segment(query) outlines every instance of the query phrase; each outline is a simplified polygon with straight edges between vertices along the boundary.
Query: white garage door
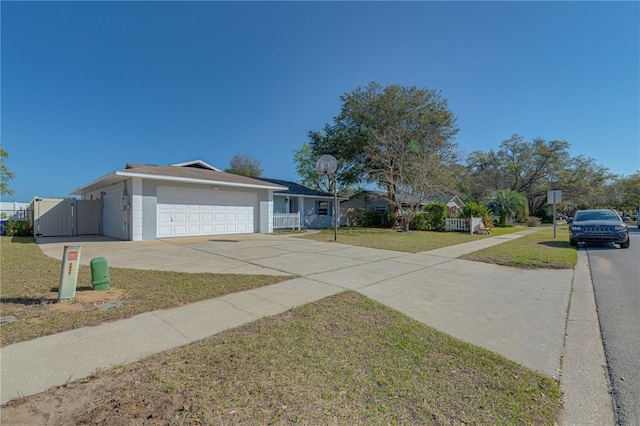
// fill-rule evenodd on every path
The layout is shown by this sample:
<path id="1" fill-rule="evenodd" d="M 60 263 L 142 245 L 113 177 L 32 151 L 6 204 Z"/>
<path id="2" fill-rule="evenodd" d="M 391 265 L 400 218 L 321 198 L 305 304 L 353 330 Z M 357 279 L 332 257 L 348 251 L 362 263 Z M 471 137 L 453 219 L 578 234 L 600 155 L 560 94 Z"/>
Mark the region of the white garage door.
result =
<path id="1" fill-rule="evenodd" d="M 210 235 L 221 234 L 254 233 L 255 214 L 257 210 L 257 194 L 239 192 L 191 190 L 159 187 L 157 195 L 157 238 L 169 237 Z"/>

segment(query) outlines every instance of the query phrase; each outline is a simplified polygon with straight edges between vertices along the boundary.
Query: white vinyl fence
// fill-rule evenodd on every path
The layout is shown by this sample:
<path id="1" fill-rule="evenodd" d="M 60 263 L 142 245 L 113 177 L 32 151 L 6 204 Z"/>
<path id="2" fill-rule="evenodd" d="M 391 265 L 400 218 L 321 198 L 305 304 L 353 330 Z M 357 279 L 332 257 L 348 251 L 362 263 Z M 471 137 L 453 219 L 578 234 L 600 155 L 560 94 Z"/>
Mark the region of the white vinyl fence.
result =
<path id="1" fill-rule="evenodd" d="M 273 226 L 274 230 L 277 229 L 300 229 L 300 213 L 298 212 L 296 213 L 274 213 L 273 217 L 274 221 Z"/>
<path id="2" fill-rule="evenodd" d="M 464 231 L 472 233 L 482 233 L 480 226 L 482 222 L 482 218 L 471 217 L 470 219 L 460 218 L 446 218 L 445 227 L 445 231 Z"/>
<path id="3" fill-rule="evenodd" d="M 445 231 L 470 231 L 469 224 L 469 219 L 461 218 L 446 218 L 445 227 Z"/>

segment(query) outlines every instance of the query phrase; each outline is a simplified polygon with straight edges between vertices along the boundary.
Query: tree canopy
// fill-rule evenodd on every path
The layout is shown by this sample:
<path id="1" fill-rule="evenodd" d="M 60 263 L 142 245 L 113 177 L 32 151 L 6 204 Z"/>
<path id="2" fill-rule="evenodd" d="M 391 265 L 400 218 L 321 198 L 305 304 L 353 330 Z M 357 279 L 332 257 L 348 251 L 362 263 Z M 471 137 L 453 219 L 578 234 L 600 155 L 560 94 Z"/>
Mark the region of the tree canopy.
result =
<path id="1" fill-rule="evenodd" d="M 619 210 L 637 210 L 640 204 L 640 171 L 636 171 L 634 174 L 627 176 L 616 176 L 611 183 L 606 186 L 600 193 L 601 199 L 601 203 Z"/>
<path id="2" fill-rule="evenodd" d="M 365 87 L 360 87 L 341 96 L 342 106 L 340 113 L 331 125 L 326 124 L 322 131 L 309 131 L 309 141 L 297 152 L 295 158 L 299 174 L 305 179 L 314 180 L 308 170 L 312 160 L 324 154 L 330 154 L 337 158 L 340 169 L 336 172 L 340 187 L 363 183 L 375 183 L 386 190 L 390 201 L 402 218 L 403 230 L 408 230 L 408 225 L 417 208 L 426 197 L 450 183 L 449 166 L 455 161 L 457 152 L 453 139 L 458 130 L 455 116 L 439 93 L 431 89 L 394 85 L 384 86 L 373 82 Z"/>
<path id="3" fill-rule="evenodd" d="M 234 155 L 231 159 L 229 168 L 223 170 L 228 173 L 231 173 L 249 177 L 260 177 L 263 171 L 260 161 L 249 154 L 238 154 Z"/>
<path id="4" fill-rule="evenodd" d="M 554 140 L 548 141 L 538 138 L 526 142 L 522 136 L 515 134 L 511 138 L 502 142 L 498 151 L 491 150 L 487 152 L 477 151 L 470 154 L 467 161 L 467 168 L 461 180 L 473 199 L 481 199 L 496 190 L 508 190 L 518 192 L 526 196 L 529 208 L 532 212 L 546 204 L 546 195 L 548 190 L 559 189 L 563 190 L 563 198 L 579 200 L 587 198 L 593 201 L 595 195 L 611 177 L 608 169 L 596 163 L 594 159 L 581 156 L 572 157 L 569 153 L 570 144 L 565 141 Z"/>
<path id="5" fill-rule="evenodd" d="M 8 182 L 15 177 L 9 170 L 4 161 L 8 158 L 8 153 L 3 150 L 0 145 L 0 195 L 13 195 L 13 190 L 9 189 Z"/>

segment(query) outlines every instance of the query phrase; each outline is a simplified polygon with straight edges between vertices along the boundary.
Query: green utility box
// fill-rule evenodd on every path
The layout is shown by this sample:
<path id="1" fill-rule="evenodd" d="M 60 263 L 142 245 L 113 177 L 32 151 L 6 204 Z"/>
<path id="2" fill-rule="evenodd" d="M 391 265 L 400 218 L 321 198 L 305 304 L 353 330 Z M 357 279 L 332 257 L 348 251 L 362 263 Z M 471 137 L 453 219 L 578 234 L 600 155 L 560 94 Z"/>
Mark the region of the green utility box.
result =
<path id="1" fill-rule="evenodd" d="M 102 257 L 98 257 L 91 260 L 90 264 L 91 266 L 92 280 L 93 290 L 110 290 L 110 280 L 107 259 Z"/>

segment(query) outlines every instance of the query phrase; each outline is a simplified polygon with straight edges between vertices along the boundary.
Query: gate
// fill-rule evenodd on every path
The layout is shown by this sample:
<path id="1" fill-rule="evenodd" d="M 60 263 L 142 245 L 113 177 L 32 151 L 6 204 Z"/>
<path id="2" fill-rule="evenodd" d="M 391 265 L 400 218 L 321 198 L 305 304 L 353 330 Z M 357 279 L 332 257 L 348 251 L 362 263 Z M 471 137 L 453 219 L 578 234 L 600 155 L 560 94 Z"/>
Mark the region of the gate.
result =
<path id="1" fill-rule="evenodd" d="M 75 225 L 73 231 L 73 235 L 94 235 L 99 234 L 99 200 L 74 200 L 74 204 L 75 208 L 73 214 Z"/>
<path id="2" fill-rule="evenodd" d="M 36 198 L 33 202 L 33 231 L 35 236 L 51 237 L 58 236 L 94 235 L 99 233 L 99 200 L 55 199 L 42 199 Z"/>

